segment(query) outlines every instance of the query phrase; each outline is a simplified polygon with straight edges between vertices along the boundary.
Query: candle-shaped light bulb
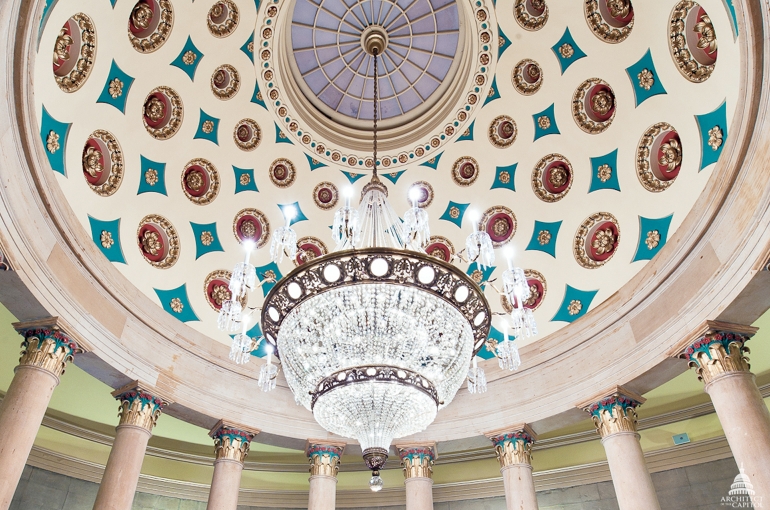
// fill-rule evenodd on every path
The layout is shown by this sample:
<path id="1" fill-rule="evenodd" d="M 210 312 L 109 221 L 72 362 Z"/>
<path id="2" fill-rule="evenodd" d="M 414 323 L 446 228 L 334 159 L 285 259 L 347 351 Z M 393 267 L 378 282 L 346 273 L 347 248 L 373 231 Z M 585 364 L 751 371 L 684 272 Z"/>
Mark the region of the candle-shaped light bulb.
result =
<path id="1" fill-rule="evenodd" d="M 504 321 L 503 324 L 504 340 L 505 342 L 509 341 L 509 338 L 508 325 L 507 321 Z"/>
<path id="2" fill-rule="evenodd" d="M 348 186 L 343 189 L 343 194 L 345 198 L 345 207 L 349 209 L 350 205 L 351 199 L 353 195 L 353 188 L 350 186 Z"/>
<path id="3" fill-rule="evenodd" d="M 418 203 L 422 193 L 421 189 L 417 186 L 415 186 L 410 189 L 409 194 L 409 198 L 411 201 L 414 208 L 418 208 Z"/>
<path id="4" fill-rule="evenodd" d="M 477 357 L 475 355 L 473 358 L 473 366 L 474 372 L 478 367 Z"/>
<path id="5" fill-rule="evenodd" d="M 479 213 L 475 210 L 471 210 L 468 214 L 469 220 L 471 221 L 473 232 L 479 231 L 478 230 L 478 223 L 480 219 L 480 217 Z"/>
<path id="6" fill-rule="evenodd" d="M 267 350 L 267 365 L 271 365 L 272 364 L 272 360 L 273 348 L 271 344 L 267 342 L 266 352 Z"/>
<path id="7" fill-rule="evenodd" d="M 506 258 L 508 267 L 509 270 L 513 270 L 513 257 L 514 251 L 512 247 L 511 246 L 507 246 L 504 251 L 504 254 Z"/>
<path id="8" fill-rule="evenodd" d="M 291 225 L 291 221 L 295 218 L 297 212 L 295 207 L 293 205 L 284 207 L 283 211 L 286 222 L 286 226 L 288 227 Z"/>

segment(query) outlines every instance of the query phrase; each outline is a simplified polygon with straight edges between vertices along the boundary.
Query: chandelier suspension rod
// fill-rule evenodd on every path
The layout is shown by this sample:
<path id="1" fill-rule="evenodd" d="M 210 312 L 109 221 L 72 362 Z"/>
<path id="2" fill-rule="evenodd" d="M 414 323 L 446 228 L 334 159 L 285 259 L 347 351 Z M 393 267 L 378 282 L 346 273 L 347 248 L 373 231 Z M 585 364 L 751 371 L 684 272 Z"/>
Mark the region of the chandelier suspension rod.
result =
<path id="1" fill-rule="evenodd" d="M 374 111 L 373 114 L 373 153 L 374 165 L 373 176 L 377 178 L 377 141 L 378 113 L 378 103 L 379 99 L 378 94 L 378 51 L 375 47 L 372 51 L 374 62 L 374 80 L 373 93 L 374 97 L 373 106 Z"/>

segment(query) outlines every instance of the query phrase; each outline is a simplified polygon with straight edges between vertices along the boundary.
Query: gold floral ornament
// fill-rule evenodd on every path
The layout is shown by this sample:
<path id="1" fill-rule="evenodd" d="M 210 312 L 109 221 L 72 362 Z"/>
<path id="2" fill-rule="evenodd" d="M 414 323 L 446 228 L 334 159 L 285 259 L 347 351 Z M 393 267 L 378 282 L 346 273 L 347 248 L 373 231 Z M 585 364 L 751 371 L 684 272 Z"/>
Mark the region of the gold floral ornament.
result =
<path id="1" fill-rule="evenodd" d="M 645 68 L 637 75 L 639 86 L 648 92 L 651 89 L 655 82 L 654 75 L 650 70 Z"/>
<path id="2" fill-rule="evenodd" d="M 178 298 L 173 298 L 170 303 L 170 307 L 174 312 L 180 314 L 183 310 L 184 306 L 180 299 Z"/>
<path id="3" fill-rule="evenodd" d="M 541 129 L 545 130 L 551 127 L 551 121 L 549 117 L 545 115 L 538 117 L 538 125 Z"/>
<path id="4" fill-rule="evenodd" d="M 475 283 L 479 284 L 482 282 L 483 278 L 483 272 L 477 269 L 471 273 L 470 277 Z"/>
<path id="5" fill-rule="evenodd" d="M 265 280 L 275 280 L 276 278 L 276 273 L 272 270 L 267 270 L 263 275 Z"/>
<path id="6" fill-rule="evenodd" d="M 151 53 L 160 48 L 167 41 L 173 26 L 173 9 L 170 0 L 157 0 L 153 2 L 157 9 L 151 8 L 146 1 L 140 0 L 133 7 L 128 25 L 128 37 L 135 50 L 141 53 Z"/>
<path id="7" fill-rule="evenodd" d="M 549 183 L 555 187 L 555 188 L 559 188 L 563 186 L 567 183 L 568 176 L 566 168 L 562 166 L 556 166 L 550 171 L 548 178 Z"/>
<path id="8" fill-rule="evenodd" d="M 197 54 L 191 50 L 189 50 L 183 54 L 182 60 L 185 65 L 192 65 L 195 61 L 197 58 Z"/>
<path id="9" fill-rule="evenodd" d="M 592 244 L 592 246 L 598 255 L 603 255 L 610 252 L 614 249 L 616 241 L 616 236 L 611 228 L 605 228 L 607 229 L 598 230 L 595 235 Z"/>
<path id="10" fill-rule="evenodd" d="M 211 296 L 217 306 L 221 307 L 223 302 L 232 298 L 232 294 L 228 287 L 224 285 L 215 285 L 212 290 Z"/>
<path id="11" fill-rule="evenodd" d="M 209 246 L 213 243 L 214 239 L 214 238 L 211 232 L 207 231 L 203 231 L 200 236 L 200 242 L 205 246 Z"/>
<path id="12" fill-rule="evenodd" d="M 66 28 L 62 28 L 56 39 L 54 46 L 53 62 L 57 63 L 60 61 L 67 62 L 71 57 L 69 52 L 69 48 L 74 42 L 71 36 L 67 32 Z"/>
<path id="13" fill-rule="evenodd" d="M 510 225 L 505 219 L 499 218 L 493 224 L 492 228 L 494 233 L 498 236 L 503 236 L 507 234 L 510 229 Z"/>
<path id="14" fill-rule="evenodd" d="M 534 31 L 539 30 L 544 26 L 548 19 L 549 15 L 548 8 L 545 0 L 515 0 L 514 7 L 514 13 L 516 21 L 523 28 L 529 31 Z"/>
<path id="15" fill-rule="evenodd" d="M 460 211 L 458 207 L 452 206 L 449 211 L 449 216 L 454 219 L 458 219 L 460 215 Z"/>
<path id="16" fill-rule="evenodd" d="M 603 164 L 598 168 L 597 173 L 598 178 L 601 182 L 605 183 L 611 178 L 612 174 L 612 169 L 608 164 Z"/>
<path id="17" fill-rule="evenodd" d="M 52 130 L 50 130 L 48 135 L 46 139 L 46 147 L 49 153 L 52 154 L 56 153 L 60 147 L 59 140 L 60 138 L 58 134 Z"/>
<path id="18" fill-rule="evenodd" d="M 661 236 L 658 230 L 652 230 L 647 232 L 645 243 L 650 251 L 655 248 L 660 244 Z"/>
<path id="19" fill-rule="evenodd" d="M 89 146 L 83 154 L 82 160 L 83 168 L 91 177 L 95 177 L 104 171 L 104 166 L 101 160 L 101 153 L 93 147 Z"/>
<path id="20" fill-rule="evenodd" d="M 668 172 L 658 171 L 659 155 L 663 147 L 655 147 L 660 143 L 667 137 L 676 142 L 673 146 L 668 147 L 674 162 L 678 159 L 681 163 L 683 147 L 673 126 L 664 122 L 659 122 L 648 128 L 641 137 L 636 152 L 636 174 L 644 188 L 651 192 L 662 192 L 669 188 L 675 181 L 679 171 Z M 666 163 L 660 163 L 667 170 L 669 156 L 665 156 Z"/>
<path id="21" fill-rule="evenodd" d="M 574 49 L 572 45 L 568 43 L 565 43 L 560 46 L 559 51 L 560 55 L 564 58 L 567 59 L 571 58 L 574 54 Z"/>
<path id="22" fill-rule="evenodd" d="M 159 179 L 157 170 L 151 168 L 146 171 L 144 177 L 145 181 L 148 185 L 153 186 L 158 183 Z"/>
<path id="23" fill-rule="evenodd" d="M 149 231 L 145 231 L 141 239 L 141 245 L 145 252 L 153 256 L 157 256 L 162 246 L 159 235 L 156 232 L 148 230 Z"/>
<path id="24" fill-rule="evenodd" d="M 709 137 L 708 144 L 713 151 L 717 151 L 721 147 L 723 143 L 723 133 L 722 129 L 718 126 L 713 126 L 708 132 Z"/>
<path id="25" fill-rule="evenodd" d="M 218 194 L 220 186 L 220 181 L 218 171 L 210 161 L 202 158 L 195 158 L 187 163 L 184 167 L 181 178 L 182 189 L 186 197 L 192 202 L 198 205 L 206 205 L 214 201 Z"/>
<path id="26" fill-rule="evenodd" d="M 251 181 L 251 178 L 249 174 L 244 173 L 240 175 L 239 180 L 240 185 L 244 186 L 248 185 Z"/>
<path id="27" fill-rule="evenodd" d="M 571 300 L 567 308 L 567 310 L 570 316 L 574 316 L 578 314 L 582 311 L 583 305 L 581 301 L 577 300 Z"/>
<path id="28" fill-rule="evenodd" d="M 631 5 L 630 0 L 607 0 L 607 6 L 609 10 L 612 17 L 619 18 L 623 18 L 627 17 L 630 11 Z"/>
<path id="29" fill-rule="evenodd" d="M 523 305 L 531 307 L 535 305 L 541 296 L 537 285 L 531 284 L 533 285 L 529 285 L 529 298 L 523 301 Z"/>
<path id="30" fill-rule="evenodd" d="M 710 54 L 715 52 L 717 49 L 717 41 L 714 28 L 709 16 L 705 13 L 701 17 L 699 22 L 695 24 L 694 31 L 700 35 L 697 44 L 697 48 L 701 49 Z"/>
<path id="31" fill-rule="evenodd" d="M 100 243 L 102 247 L 106 249 L 110 249 L 114 244 L 114 240 L 111 233 L 109 231 L 103 230 L 100 235 Z"/>
<path id="32" fill-rule="evenodd" d="M 499 181 L 503 184 L 508 184 L 510 181 L 510 173 L 506 171 L 501 171 L 498 177 Z"/>
<path id="33" fill-rule="evenodd" d="M 145 30 L 149 27 L 153 17 L 153 10 L 145 3 L 140 2 L 136 4 L 131 14 L 131 18 L 135 27 Z"/>
<path id="34" fill-rule="evenodd" d="M 115 78 L 110 82 L 108 91 L 110 95 L 114 99 L 120 97 L 123 93 L 123 88 L 124 84 L 119 78 Z"/>
<path id="35" fill-rule="evenodd" d="M 615 44 L 624 41 L 630 34 L 633 28 L 634 22 L 634 18 L 632 14 L 632 6 L 630 0 L 606 0 L 606 7 L 599 4 L 604 0 L 585 0 L 585 16 L 589 26 L 595 35 L 601 40 L 608 43 Z"/>
<path id="36" fill-rule="evenodd" d="M 256 226 L 253 221 L 247 220 L 242 223 L 241 230 L 242 234 L 247 238 L 252 239 L 256 236 Z"/>
<path id="37" fill-rule="evenodd" d="M 614 105 L 614 101 L 613 97 L 609 92 L 605 90 L 601 90 L 594 95 L 591 99 L 591 107 L 593 111 L 601 115 L 604 115 L 608 114 Z"/>
<path id="38" fill-rule="evenodd" d="M 616 113 L 616 102 L 614 93 L 608 83 L 599 78 L 589 78 L 581 83 L 573 94 L 571 111 L 574 120 L 583 131 L 592 134 L 598 134 L 607 130 L 613 121 Z"/>
<path id="39" fill-rule="evenodd" d="M 152 96 L 145 106 L 144 112 L 147 117 L 154 122 L 157 122 L 164 118 L 166 108 L 164 103 L 156 97 Z"/>
<path id="40" fill-rule="evenodd" d="M 214 128 L 214 124 L 213 121 L 209 120 L 205 120 L 202 126 L 202 131 L 207 134 L 213 133 L 212 132 Z"/>
<path id="41" fill-rule="evenodd" d="M 198 171 L 190 171 L 185 178 L 185 182 L 187 186 L 191 189 L 195 191 L 199 191 L 203 187 L 204 183 L 204 179 L 202 173 Z"/>
<path id="42" fill-rule="evenodd" d="M 552 234 L 547 230 L 541 230 L 538 234 L 538 241 L 541 246 L 545 246 L 545 245 L 549 244 L 552 238 Z"/>
<path id="43" fill-rule="evenodd" d="M 661 155 L 659 159 L 659 164 L 665 167 L 669 173 L 674 171 L 682 162 L 682 148 L 680 143 L 677 139 L 672 139 L 660 146 Z"/>

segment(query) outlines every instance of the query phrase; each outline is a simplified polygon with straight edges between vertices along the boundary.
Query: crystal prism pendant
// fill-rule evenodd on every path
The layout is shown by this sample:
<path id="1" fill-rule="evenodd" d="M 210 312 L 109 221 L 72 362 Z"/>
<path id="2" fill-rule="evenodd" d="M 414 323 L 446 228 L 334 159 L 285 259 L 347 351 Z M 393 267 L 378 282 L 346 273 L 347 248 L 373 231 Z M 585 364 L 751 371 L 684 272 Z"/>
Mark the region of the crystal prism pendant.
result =
<path id="1" fill-rule="evenodd" d="M 486 392 L 487 388 L 487 383 L 484 370 L 477 365 L 477 360 L 474 356 L 472 367 L 469 369 L 467 377 L 467 383 L 468 391 L 473 394 L 482 393 Z"/>
<path id="2" fill-rule="evenodd" d="M 238 263 L 235 265 L 229 285 L 229 289 L 234 299 L 242 298 L 249 291 L 253 290 L 256 282 L 256 271 L 254 266 L 247 261 Z"/>
<path id="3" fill-rule="evenodd" d="M 240 302 L 233 299 L 223 301 L 219 314 L 217 323 L 219 330 L 227 332 L 234 332 L 238 330 L 241 324 L 241 318 L 242 306 Z"/>
<path id="4" fill-rule="evenodd" d="M 275 389 L 278 371 L 278 367 L 270 362 L 261 367 L 258 383 L 258 387 L 264 392 L 268 392 Z"/>
<path id="5" fill-rule="evenodd" d="M 469 235 L 466 241 L 466 249 L 468 257 L 471 262 L 476 262 L 482 271 L 494 264 L 495 258 L 494 249 L 490 238 L 487 232 L 476 230 Z"/>
<path id="6" fill-rule="evenodd" d="M 355 248 L 358 245 L 360 233 L 359 226 L 359 212 L 351 208 L 348 204 L 336 211 L 332 228 L 332 237 L 336 245 L 336 250 L 349 249 Z"/>
<path id="7" fill-rule="evenodd" d="M 250 336 L 245 333 L 239 333 L 233 337 L 233 339 L 229 358 L 237 364 L 245 364 L 249 362 L 253 348 L 253 341 Z"/>
<path id="8" fill-rule="evenodd" d="M 417 207 L 413 207 L 404 213 L 403 225 L 404 235 L 408 248 L 417 251 L 421 251 L 427 246 L 430 239 L 429 217 L 426 210 Z"/>
<path id="9" fill-rule="evenodd" d="M 370 489 L 374 492 L 379 492 L 383 487 L 384 483 L 381 477 L 380 477 L 379 474 L 372 476 L 369 482 Z"/>
<path id="10" fill-rule="evenodd" d="M 272 239 L 270 251 L 271 260 L 277 263 L 282 262 L 285 253 L 292 260 L 296 257 L 297 249 L 297 233 L 290 227 L 287 226 L 277 227 Z"/>
<path id="11" fill-rule="evenodd" d="M 498 358 L 499 368 L 514 371 L 520 367 L 521 363 L 518 348 L 514 342 L 510 341 L 503 341 L 498 344 L 496 354 Z"/>

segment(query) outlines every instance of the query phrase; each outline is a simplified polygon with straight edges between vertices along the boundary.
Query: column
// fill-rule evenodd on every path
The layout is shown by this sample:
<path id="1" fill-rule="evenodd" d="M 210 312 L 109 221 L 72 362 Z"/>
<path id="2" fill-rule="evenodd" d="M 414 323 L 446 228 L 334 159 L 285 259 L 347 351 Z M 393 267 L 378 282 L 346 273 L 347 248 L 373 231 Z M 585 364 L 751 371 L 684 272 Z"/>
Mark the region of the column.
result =
<path id="1" fill-rule="evenodd" d="M 642 397 L 621 387 L 618 387 L 591 403 L 582 406 L 591 416 L 604 446 L 620 510 L 660 510 L 660 506 L 644 457 L 637 431 L 637 417 L 635 409 L 646 400 Z"/>
<path id="2" fill-rule="evenodd" d="M 75 354 L 81 351 L 73 340 L 64 332 L 60 330 L 58 317 L 27 323 L 17 323 L 13 326 L 23 337 L 21 356 L 12 381 L 0 407 L 0 510 L 6 510 L 10 504 L 55 387 L 59 384 L 59 378 L 64 372 L 67 363 L 72 361 Z"/>
<path id="3" fill-rule="evenodd" d="M 487 433 L 487 437 L 492 441 L 501 469 L 500 469 L 503 479 L 507 510 L 537 510 L 538 508 L 531 461 L 532 457 L 532 446 L 537 437 L 528 424 L 522 424 L 499 431 Z"/>
<path id="4" fill-rule="evenodd" d="M 148 388 L 135 381 L 111 393 L 119 402 L 119 424 L 116 429 L 115 438 L 95 501 L 94 510 L 131 510 L 139 478 L 147 444 L 157 420 L 167 403 L 164 399 L 153 395 Z"/>
<path id="5" fill-rule="evenodd" d="M 309 440 L 306 446 L 306 454 L 309 460 L 310 484 L 308 510 L 334 510 L 336 506 L 336 496 L 337 474 L 339 470 L 339 465 L 345 444 L 336 442 Z"/>
<path id="6" fill-rule="evenodd" d="M 432 485 L 433 487 L 432 473 L 433 465 L 437 455 L 435 443 L 426 444 L 396 445 L 401 461 L 405 477 L 406 497 L 406 510 L 432 510 L 433 506 Z"/>
<path id="7" fill-rule="evenodd" d="M 214 463 L 214 471 L 207 506 L 207 510 L 237 510 L 241 476 L 245 459 L 248 454 L 251 441 L 260 431 L 232 424 L 220 420 L 210 432 L 210 436 L 214 439 L 216 459 Z"/>
<path id="8" fill-rule="evenodd" d="M 770 502 L 770 413 L 758 389 L 746 355 L 750 350 L 744 345 L 758 329 L 752 327 L 709 321 L 700 329 L 695 341 L 690 343 L 679 356 L 686 359 L 705 385 L 704 390 L 709 394 L 736 462 L 750 481 L 756 494 L 755 504 L 758 508 L 760 501 Z"/>

